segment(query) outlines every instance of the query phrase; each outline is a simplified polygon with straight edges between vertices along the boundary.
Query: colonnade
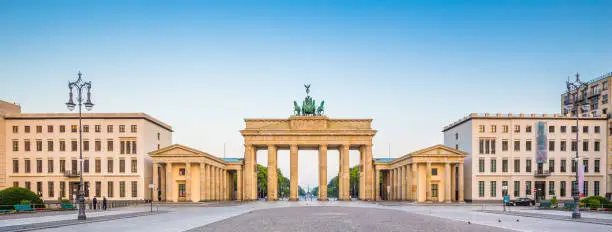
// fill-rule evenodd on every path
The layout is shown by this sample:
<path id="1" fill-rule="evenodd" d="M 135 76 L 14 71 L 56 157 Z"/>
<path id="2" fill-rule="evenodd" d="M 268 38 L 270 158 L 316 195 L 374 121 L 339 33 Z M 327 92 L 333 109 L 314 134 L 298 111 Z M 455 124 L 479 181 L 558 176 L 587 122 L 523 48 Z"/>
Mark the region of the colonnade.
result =
<path id="1" fill-rule="evenodd" d="M 233 200 L 234 192 L 233 176 L 234 172 L 226 170 L 222 167 L 202 162 L 198 163 L 188 162 L 167 162 L 163 163 L 153 163 L 153 182 L 162 201 L 208 201 Z M 160 199 L 159 197 L 153 197 L 156 201 Z"/>

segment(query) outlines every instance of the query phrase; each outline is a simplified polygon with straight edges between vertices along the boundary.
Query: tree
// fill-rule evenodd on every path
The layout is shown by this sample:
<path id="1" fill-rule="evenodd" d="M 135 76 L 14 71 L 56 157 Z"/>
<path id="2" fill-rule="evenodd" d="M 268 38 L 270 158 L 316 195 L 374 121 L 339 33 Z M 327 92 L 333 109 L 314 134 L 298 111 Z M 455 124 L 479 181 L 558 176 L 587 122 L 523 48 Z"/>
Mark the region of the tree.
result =
<path id="1" fill-rule="evenodd" d="M 259 164 L 257 164 L 257 190 L 259 198 L 263 198 L 267 196 L 268 176 L 267 167 Z M 277 168 L 277 193 L 280 198 L 284 197 L 289 195 L 290 189 L 290 180 L 284 176 L 280 169 Z"/>
<path id="2" fill-rule="evenodd" d="M 23 201 L 28 201 L 32 204 L 42 204 L 43 202 L 35 193 L 26 188 L 15 187 L 11 187 L 0 191 L 0 205 L 5 206 L 9 206 L 12 210 L 12 205 L 19 204 Z"/>
<path id="3" fill-rule="evenodd" d="M 312 190 L 311 191 L 311 195 L 314 196 L 318 196 L 319 192 L 319 189 L 317 185 L 315 188 L 314 186 Z"/>
<path id="4" fill-rule="evenodd" d="M 305 196 L 306 194 L 305 190 L 300 186 L 298 186 L 298 192 L 299 196 Z"/>
<path id="5" fill-rule="evenodd" d="M 349 174 L 349 194 L 353 197 L 358 197 L 359 191 L 359 166 L 355 166 L 351 168 L 350 167 Z M 327 191 L 328 197 L 338 197 L 338 185 L 338 176 L 334 176 L 329 182 Z"/>

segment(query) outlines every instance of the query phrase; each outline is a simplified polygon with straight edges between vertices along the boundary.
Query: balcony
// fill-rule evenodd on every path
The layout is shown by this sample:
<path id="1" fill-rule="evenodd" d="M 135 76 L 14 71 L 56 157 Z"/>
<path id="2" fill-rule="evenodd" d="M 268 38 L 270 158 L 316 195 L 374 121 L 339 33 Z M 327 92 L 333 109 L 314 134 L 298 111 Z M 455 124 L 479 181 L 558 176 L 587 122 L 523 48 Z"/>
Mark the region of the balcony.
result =
<path id="1" fill-rule="evenodd" d="M 541 178 L 550 176 L 550 174 L 549 170 L 536 170 L 535 174 L 534 172 L 534 177 L 538 177 Z"/>
<path id="2" fill-rule="evenodd" d="M 75 170 L 67 170 L 65 171 L 64 172 L 64 176 L 67 177 L 71 178 L 78 177 L 80 176 L 80 172 Z"/>

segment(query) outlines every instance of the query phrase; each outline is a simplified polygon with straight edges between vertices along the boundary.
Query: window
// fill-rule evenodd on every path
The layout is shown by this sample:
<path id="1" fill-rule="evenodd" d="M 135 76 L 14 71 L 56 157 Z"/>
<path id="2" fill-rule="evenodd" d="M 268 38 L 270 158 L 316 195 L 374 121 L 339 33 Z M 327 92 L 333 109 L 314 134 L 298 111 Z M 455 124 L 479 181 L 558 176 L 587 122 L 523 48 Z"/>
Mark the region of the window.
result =
<path id="1" fill-rule="evenodd" d="M 576 172 L 576 162 L 574 161 L 570 161 L 571 163 L 571 170 L 572 172 Z"/>
<path id="2" fill-rule="evenodd" d="M 101 125 L 96 125 L 94 126 L 94 130 L 96 133 L 100 133 L 101 131 Z"/>
<path id="3" fill-rule="evenodd" d="M 42 126 L 36 126 L 36 133 L 42 133 Z"/>
<path id="4" fill-rule="evenodd" d="M 599 152 L 600 150 L 600 141 L 595 141 L 594 144 L 594 151 Z"/>
<path id="5" fill-rule="evenodd" d="M 120 181 L 119 186 L 120 184 L 120 197 L 123 198 L 125 197 L 125 181 Z"/>
<path id="6" fill-rule="evenodd" d="M 532 131 L 532 126 L 531 125 L 527 125 L 525 130 L 527 133 L 531 133 Z"/>
<path id="7" fill-rule="evenodd" d="M 583 142 L 583 151 L 588 151 L 589 150 L 588 147 L 588 141 L 586 140 L 584 141 Z"/>
<path id="8" fill-rule="evenodd" d="M 54 149 L 54 144 L 53 140 L 49 140 L 48 139 L 47 144 L 48 151 L 53 151 Z"/>
<path id="9" fill-rule="evenodd" d="M 120 159 L 119 162 L 119 172 L 121 173 L 125 173 L 125 159 Z"/>
<path id="10" fill-rule="evenodd" d="M 531 170 L 532 164 L 532 160 L 530 159 L 526 159 L 526 172 L 529 172 L 527 173 L 531 172 L 532 168 Z"/>
<path id="11" fill-rule="evenodd" d="M 77 142 L 76 140 L 72 140 L 71 143 L 71 151 L 76 152 L 77 150 Z"/>
<path id="12" fill-rule="evenodd" d="M 456 140 L 459 140 L 459 135 L 457 132 L 455 135 Z M 157 135 L 157 139 L 159 142 L 160 138 L 160 134 L 158 131 Z"/>
<path id="13" fill-rule="evenodd" d="M 431 175 L 433 176 L 437 176 L 437 172 L 438 174 L 437 169 L 438 168 L 432 168 L 431 171 Z"/>
<path id="14" fill-rule="evenodd" d="M 30 160 L 28 159 L 25 160 L 25 166 L 24 164 L 25 168 L 25 173 L 29 173 L 31 172 L 30 165 Z"/>
<path id="15" fill-rule="evenodd" d="M 18 133 L 18 126 L 12 126 L 12 132 L 14 133 Z"/>
<path id="16" fill-rule="evenodd" d="M 554 172 L 555 168 L 555 161 L 554 159 L 550 159 L 549 162 L 549 172 L 552 173 Z"/>
<path id="17" fill-rule="evenodd" d="M 65 129 L 65 125 L 60 125 L 59 128 L 59 132 L 61 133 L 65 133 L 66 127 Z"/>
<path id="18" fill-rule="evenodd" d="M 496 191 L 497 187 L 496 189 L 497 185 L 496 187 L 496 181 L 491 181 L 490 184 L 490 196 L 492 197 L 496 197 Z"/>
<path id="19" fill-rule="evenodd" d="M 526 140 L 526 151 L 532 151 L 532 141 L 528 140 L 527 142 Z"/>
<path id="20" fill-rule="evenodd" d="M 13 183 L 13 187 L 19 187 L 19 182 L 18 181 L 14 181 Z"/>
<path id="21" fill-rule="evenodd" d="M 508 181 L 502 181 L 502 192 L 502 196 L 508 196 Z M 503 190 L 504 188 L 507 190 Z"/>
<path id="22" fill-rule="evenodd" d="M 560 126 L 560 132 L 562 133 L 566 133 L 567 130 L 567 126 Z"/>
<path id="23" fill-rule="evenodd" d="M 514 171 L 515 173 L 519 173 L 520 171 L 520 159 L 515 159 L 514 162 Z"/>
<path id="24" fill-rule="evenodd" d="M 583 189 L 584 197 L 590 196 L 589 195 L 589 190 L 588 181 L 584 181 L 583 184 L 584 188 Z"/>
<path id="25" fill-rule="evenodd" d="M 555 149 L 555 144 L 554 140 L 549 140 L 549 151 L 554 151 Z"/>
<path id="26" fill-rule="evenodd" d="M 483 125 L 479 125 L 479 131 L 480 133 L 484 133 L 485 131 L 485 126 Z"/>
<path id="27" fill-rule="evenodd" d="M 519 140 L 515 140 L 514 143 L 514 151 L 520 151 L 520 142 Z"/>
<path id="28" fill-rule="evenodd" d="M 64 140 L 60 140 L 59 143 L 59 150 L 61 151 L 65 151 L 66 149 L 66 144 Z"/>
<path id="29" fill-rule="evenodd" d="M 89 173 L 89 159 L 84 159 L 83 162 L 83 172 L 85 173 Z"/>
<path id="30" fill-rule="evenodd" d="M 96 181 L 95 184 L 95 196 L 97 197 L 101 197 L 101 183 L 100 181 Z"/>
<path id="31" fill-rule="evenodd" d="M 108 193 L 108 197 L 110 198 L 114 197 L 113 194 L 114 193 L 113 190 L 113 183 L 112 181 L 108 181 L 108 185 L 107 187 Z"/>
<path id="32" fill-rule="evenodd" d="M 40 140 L 36 140 L 36 151 L 40 151 L 39 152 L 43 150 L 42 145 L 42 141 Z"/>
<path id="33" fill-rule="evenodd" d="M 132 181 L 131 184 L 131 189 L 132 197 L 135 198 L 137 197 L 138 182 L 136 181 Z"/>
<path id="34" fill-rule="evenodd" d="M 525 182 L 526 188 L 525 194 L 527 195 L 531 195 L 531 181 L 527 181 Z"/>
<path id="35" fill-rule="evenodd" d="M 25 140 L 24 143 L 24 150 L 27 151 L 31 151 L 30 146 L 30 142 L 29 140 Z"/>
<path id="36" fill-rule="evenodd" d="M 77 125 L 71 125 L 71 131 L 72 133 L 76 133 L 77 131 Z"/>
<path id="37" fill-rule="evenodd" d="M 54 129 L 53 125 L 48 125 L 47 128 L 48 133 L 53 133 Z"/>
<path id="38" fill-rule="evenodd" d="M 594 190 L 593 194 L 596 196 L 599 196 L 600 194 L 600 182 L 598 181 L 594 181 L 594 187 L 593 192 Z"/>
<path id="39" fill-rule="evenodd" d="M 179 168 L 179 176 L 184 176 L 185 174 L 185 168 Z"/>
<path id="40" fill-rule="evenodd" d="M 134 133 L 138 132 L 137 131 L 137 125 L 131 125 L 130 129 L 131 127 L 131 132 Z"/>
<path id="41" fill-rule="evenodd" d="M 575 181 L 571 181 L 571 196 L 575 195 L 573 194 L 577 192 L 577 182 Z"/>
<path id="42" fill-rule="evenodd" d="M 493 174 L 494 173 L 496 172 L 496 159 L 491 159 L 490 164 L 491 165 L 490 170 Z"/>
<path id="43" fill-rule="evenodd" d="M 479 181 L 478 183 L 479 193 L 479 197 L 484 197 L 485 188 L 484 185 L 484 181 Z"/>
<path id="44" fill-rule="evenodd" d="M 563 139 L 560 143 L 560 150 L 562 151 L 566 151 L 566 141 L 564 140 Z"/>
<path id="45" fill-rule="evenodd" d="M 502 128 L 502 132 L 504 133 L 508 133 L 509 130 L 508 125 L 503 125 Z"/>
<path id="46" fill-rule="evenodd" d="M 549 129 L 548 132 L 550 133 L 554 133 L 555 132 L 555 128 L 552 124 L 550 127 L 549 125 Z"/>
<path id="47" fill-rule="evenodd" d="M 595 159 L 594 162 L 594 172 L 599 173 L 600 171 L 600 161 L 599 159 Z"/>
<path id="48" fill-rule="evenodd" d="M 30 126 L 24 126 L 24 132 L 26 133 L 30 133 Z"/>
<path id="49" fill-rule="evenodd" d="M 132 159 L 131 162 L 131 173 L 137 173 L 137 161 L 136 159 Z"/>
<path id="50" fill-rule="evenodd" d="M 438 195 L 438 184 L 431 184 L 432 197 L 436 197 L 437 199 Z"/>
<path id="51" fill-rule="evenodd" d="M 83 140 L 83 150 L 87 152 L 88 150 L 89 152 L 89 141 L 87 140 Z"/>
<path id="52" fill-rule="evenodd" d="M 600 133 L 600 126 L 595 126 L 594 129 L 594 133 Z"/>
<path id="53" fill-rule="evenodd" d="M 13 151 L 19 151 L 19 142 L 17 140 L 13 140 L 12 143 Z"/>
<path id="54" fill-rule="evenodd" d="M 119 131 L 120 133 L 124 133 L 125 131 L 125 125 L 119 125 Z"/>
<path id="55" fill-rule="evenodd" d="M 583 159 L 583 161 L 584 173 L 588 173 L 589 172 L 588 163 L 588 159 Z"/>
<path id="56" fill-rule="evenodd" d="M 35 184 L 37 184 L 37 192 L 36 192 L 39 197 L 43 196 L 42 195 L 42 187 L 43 189 L 42 184 L 42 183 L 43 182 L 39 181 Z"/>
<path id="57" fill-rule="evenodd" d="M 590 127 L 586 126 L 583 126 L 583 133 L 588 133 L 589 131 L 588 127 L 589 128 Z"/>
<path id="58" fill-rule="evenodd" d="M 577 142 L 576 141 L 572 141 L 571 144 L 571 151 L 576 151 L 577 149 Z"/>
<path id="59" fill-rule="evenodd" d="M 19 173 L 19 161 L 17 159 L 13 159 L 13 173 Z"/>
<path id="60" fill-rule="evenodd" d="M 126 146 L 125 141 L 120 141 L 120 154 L 125 154 L 126 148 Z"/>
<path id="61" fill-rule="evenodd" d="M 560 195 L 561 197 L 565 197 L 566 195 L 566 183 L 565 181 L 561 181 L 560 184 Z"/>
<path id="62" fill-rule="evenodd" d="M 60 189 L 59 196 L 62 198 L 66 197 L 65 196 L 65 183 L 64 181 L 60 181 L 59 183 Z"/>
<path id="63" fill-rule="evenodd" d="M 555 182 L 553 181 L 549 181 L 549 193 L 547 193 L 551 196 L 556 195 L 555 192 Z"/>
<path id="64" fill-rule="evenodd" d="M 96 144 L 94 144 L 95 148 L 96 153 L 97 152 L 101 151 L 101 142 L 100 140 L 96 140 L 94 143 Z"/>
<path id="65" fill-rule="evenodd" d="M 514 189 L 513 196 L 515 197 L 519 197 L 520 193 L 520 181 L 514 181 Z"/>
<path id="66" fill-rule="evenodd" d="M 48 173 L 53 173 L 54 171 L 54 163 L 52 159 L 49 159 L 48 162 Z"/>
<path id="67" fill-rule="evenodd" d="M 179 192 L 179 197 L 185 197 L 185 184 L 179 184 L 179 188 L 178 192 L 179 190 L 178 194 Z"/>
<path id="68" fill-rule="evenodd" d="M 563 159 L 564 160 L 561 160 L 560 172 L 566 172 L 566 165 L 567 161 Z"/>
<path id="69" fill-rule="evenodd" d="M 508 140 L 502 140 L 502 151 L 508 151 Z"/>
<path id="70" fill-rule="evenodd" d="M 577 127 L 575 126 L 571 126 L 571 132 L 573 133 L 577 133 Z"/>
<path id="71" fill-rule="evenodd" d="M 25 184 L 25 188 L 29 189 L 30 191 L 31 189 L 31 182 L 30 181 L 26 181 Z"/>
<path id="72" fill-rule="evenodd" d="M 55 194 L 54 193 L 54 183 L 53 181 L 49 181 L 48 184 L 48 196 L 51 198 L 53 198 Z"/>
<path id="73" fill-rule="evenodd" d="M 107 125 L 107 133 L 113 133 L 113 125 Z"/>
<path id="74" fill-rule="evenodd" d="M 516 133 L 520 133 L 520 125 L 514 125 L 514 132 Z"/>
<path id="75" fill-rule="evenodd" d="M 89 125 L 83 125 L 83 129 L 82 127 L 83 130 L 83 133 L 89 133 Z"/>
<path id="76" fill-rule="evenodd" d="M 100 159 L 96 159 L 95 162 L 95 172 L 97 173 L 101 173 L 101 161 Z"/>
<path id="77" fill-rule="evenodd" d="M 60 162 L 60 172 L 63 173 L 65 172 L 66 168 L 66 164 L 65 160 L 61 159 Z"/>
<path id="78" fill-rule="evenodd" d="M 491 125 L 490 130 L 491 133 L 495 133 L 496 131 L 496 125 Z"/>
<path id="79" fill-rule="evenodd" d="M 485 166 L 484 168 L 485 162 L 486 161 L 482 158 L 480 159 L 479 160 L 479 172 L 481 173 L 485 172 Z"/>
<path id="80" fill-rule="evenodd" d="M 124 141 L 120 141 L 120 154 L 136 154 L 136 141 L 134 140 L 122 140 Z"/>
<path id="81" fill-rule="evenodd" d="M 42 173 L 42 171 L 43 167 L 42 169 L 43 164 L 42 160 L 38 159 L 36 161 L 36 172 L 38 173 Z"/>
<path id="82" fill-rule="evenodd" d="M 507 159 L 503 159 L 502 162 L 502 172 L 507 173 L 508 171 L 508 161 Z"/>
<path id="83" fill-rule="evenodd" d="M 113 168 L 114 164 L 113 163 L 113 159 L 108 159 L 107 164 L 107 172 L 109 173 L 113 173 Z"/>
<path id="84" fill-rule="evenodd" d="M 108 141 L 107 139 L 107 150 L 108 152 L 112 152 L 113 150 L 113 140 L 109 139 Z"/>

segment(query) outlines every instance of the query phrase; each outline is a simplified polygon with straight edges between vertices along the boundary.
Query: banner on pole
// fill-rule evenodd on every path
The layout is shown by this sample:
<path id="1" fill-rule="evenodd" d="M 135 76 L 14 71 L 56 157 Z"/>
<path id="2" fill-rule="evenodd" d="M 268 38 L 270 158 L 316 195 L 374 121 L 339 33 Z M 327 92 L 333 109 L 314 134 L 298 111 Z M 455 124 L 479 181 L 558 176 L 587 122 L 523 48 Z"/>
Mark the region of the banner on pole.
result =
<path id="1" fill-rule="evenodd" d="M 541 121 L 536 123 L 536 163 L 543 163 L 547 162 L 548 158 L 547 135 L 546 126 L 546 122 Z"/>

